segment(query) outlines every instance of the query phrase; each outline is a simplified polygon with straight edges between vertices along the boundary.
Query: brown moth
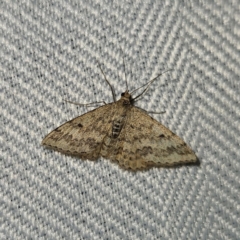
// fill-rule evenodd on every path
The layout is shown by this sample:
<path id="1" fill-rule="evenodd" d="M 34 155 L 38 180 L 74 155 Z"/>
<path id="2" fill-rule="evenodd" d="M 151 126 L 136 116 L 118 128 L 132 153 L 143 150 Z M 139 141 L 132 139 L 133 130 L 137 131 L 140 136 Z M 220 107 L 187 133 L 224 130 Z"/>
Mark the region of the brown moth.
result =
<path id="1" fill-rule="evenodd" d="M 112 87 L 101 69 L 104 76 L 111 89 L 114 101 L 97 108 L 71 120 L 65 123 L 48 134 L 42 141 L 42 145 L 61 152 L 65 154 L 74 155 L 80 157 L 81 159 L 96 160 L 100 157 L 106 158 L 116 162 L 125 169 L 137 170 L 144 169 L 151 167 L 168 166 L 172 166 L 177 164 L 197 162 L 197 158 L 193 151 L 188 147 L 184 141 L 160 123 L 148 115 L 146 111 L 134 106 L 134 102 L 144 93 L 147 91 L 151 83 L 161 75 L 161 74 L 147 83 L 142 87 L 146 86 L 145 90 L 134 99 L 131 94 L 140 88 L 138 88 L 131 93 L 127 90 L 121 94 L 121 98 L 117 101 Z"/>

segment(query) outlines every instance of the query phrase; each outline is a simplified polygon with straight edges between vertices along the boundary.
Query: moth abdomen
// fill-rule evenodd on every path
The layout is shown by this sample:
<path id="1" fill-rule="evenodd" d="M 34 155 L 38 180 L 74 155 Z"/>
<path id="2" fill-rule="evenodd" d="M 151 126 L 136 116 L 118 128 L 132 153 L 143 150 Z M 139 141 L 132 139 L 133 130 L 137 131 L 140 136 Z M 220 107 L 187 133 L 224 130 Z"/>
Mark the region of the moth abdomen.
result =
<path id="1" fill-rule="evenodd" d="M 123 125 L 125 121 L 123 120 L 125 120 L 125 116 L 122 116 L 122 117 L 118 119 L 113 121 L 112 128 L 112 136 L 113 138 L 117 138 L 119 135 L 122 129 Z"/>

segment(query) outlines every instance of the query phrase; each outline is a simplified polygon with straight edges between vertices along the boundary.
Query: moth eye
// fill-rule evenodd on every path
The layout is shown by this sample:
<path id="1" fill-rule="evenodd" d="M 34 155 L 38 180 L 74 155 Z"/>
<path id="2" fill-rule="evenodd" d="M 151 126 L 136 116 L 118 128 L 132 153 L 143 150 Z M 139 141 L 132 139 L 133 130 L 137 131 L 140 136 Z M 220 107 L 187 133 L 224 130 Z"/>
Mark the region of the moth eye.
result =
<path id="1" fill-rule="evenodd" d="M 121 96 L 124 96 L 124 93 L 121 93 Z"/>

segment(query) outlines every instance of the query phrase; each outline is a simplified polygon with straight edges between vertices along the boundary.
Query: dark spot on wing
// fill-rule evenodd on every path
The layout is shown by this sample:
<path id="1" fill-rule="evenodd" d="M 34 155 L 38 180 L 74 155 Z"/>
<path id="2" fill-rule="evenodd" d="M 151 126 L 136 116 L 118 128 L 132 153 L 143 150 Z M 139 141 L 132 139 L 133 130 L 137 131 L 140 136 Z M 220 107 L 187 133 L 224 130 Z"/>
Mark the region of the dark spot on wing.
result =
<path id="1" fill-rule="evenodd" d="M 59 130 L 60 127 L 59 127 L 54 130 L 57 132 L 61 132 L 60 128 Z"/>
<path id="2" fill-rule="evenodd" d="M 146 155 L 154 153 L 153 152 L 153 150 L 151 146 L 146 146 L 141 149 L 137 149 L 136 153 L 140 155 L 141 156 L 146 156 Z"/>
<path id="3" fill-rule="evenodd" d="M 98 143 L 94 138 L 90 138 L 90 137 L 86 139 L 85 144 L 90 146 L 90 148 L 95 148 L 99 145 L 99 141 Z"/>
<path id="4" fill-rule="evenodd" d="M 167 149 L 166 149 L 169 154 L 172 154 L 174 152 L 178 153 L 180 155 L 190 154 L 193 152 L 188 148 L 187 148 L 185 143 L 182 144 L 175 147 L 171 146 L 172 147 L 167 147 Z"/>

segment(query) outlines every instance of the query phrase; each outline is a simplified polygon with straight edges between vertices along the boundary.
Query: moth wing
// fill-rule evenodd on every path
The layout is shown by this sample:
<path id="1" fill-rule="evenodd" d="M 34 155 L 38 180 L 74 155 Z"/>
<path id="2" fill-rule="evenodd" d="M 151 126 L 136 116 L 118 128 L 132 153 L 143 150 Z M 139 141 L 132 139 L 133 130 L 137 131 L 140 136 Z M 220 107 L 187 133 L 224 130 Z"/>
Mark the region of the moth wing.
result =
<path id="1" fill-rule="evenodd" d="M 61 152 L 67 154 L 71 155 L 75 155 L 83 159 L 96 160 L 99 156 L 100 151 L 103 139 L 111 127 L 112 125 L 112 114 L 115 110 L 114 103 L 110 103 L 93 110 L 75 118 L 65 123 L 51 132 L 43 139 L 42 144 L 47 147 Z"/>
<path id="2" fill-rule="evenodd" d="M 197 158 L 193 151 L 188 147 L 184 141 L 160 123 L 151 117 L 144 111 L 139 108 L 133 106 L 129 112 L 124 126 L 118 138 L 118 142 L 115 146 L 115 155 L 110 156 L 111 159 L 117 161 L 123 168 L 135 170 L 147 168 L 151 166 L 170 166 L 183 163 L 197 162 Z"/>

